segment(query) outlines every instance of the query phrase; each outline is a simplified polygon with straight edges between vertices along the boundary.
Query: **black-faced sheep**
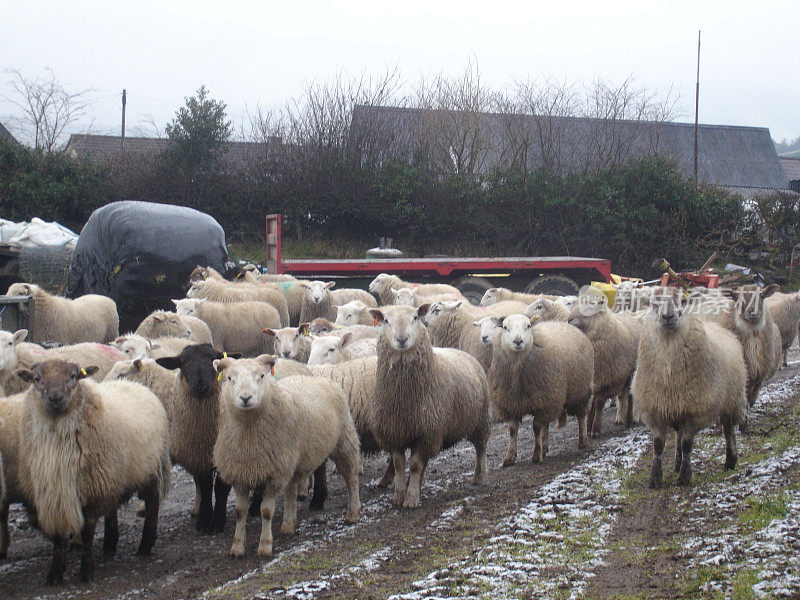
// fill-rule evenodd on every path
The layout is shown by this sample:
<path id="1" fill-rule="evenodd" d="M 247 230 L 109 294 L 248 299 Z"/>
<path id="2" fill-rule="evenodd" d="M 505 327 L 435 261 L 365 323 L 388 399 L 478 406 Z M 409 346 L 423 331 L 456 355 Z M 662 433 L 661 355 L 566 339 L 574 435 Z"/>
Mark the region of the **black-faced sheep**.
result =
<path id="1" fill-rule="evenodd" d="M 679 472 L 678 485 L 691 485 L 691 455 L 694 437 L 698 431 L 721 419 L 726 440 L 726 469 L 734 468 L 737 461 L 735 426 L 745 421 L 747 410 L 745 390 L 746 374 L 741 345 L 732 333 L 686 309 L 680 288 L 662 288 L 653 293 L 652 313 L 646 320 L 638 351 L 637 369 L 632 384 L 632 392 L 643 421 L 652 429 L 654 458 L 649 483 L 650 487 L 659 488 L 662 484 L 662 457 L 666 433 L 670 429 L 676 429 L 676 456 L 675 469 Z"/>
<path id="2" fill-rule="evenodd" d="M 214 461 L 220 476 L 234 487 L 236 495 L 236 528 L 230 554 L 237 557 L 244 556 L 246 515 L 250 492 L 263 489 L 263 500 L 260 507 L 262 526 L 258 555 L 271 557 L 273 548 L 272 523 L 277 497 L 284 490 L 284 513 L 281 533 L 294 534 L 297 522 L 297 486 L 304 481 L 330 456 L 347 483 L 349 499 L 345 522 L 357 523 L 360 510 L 358 475 L 360 465 L 359 444 L 342 388 L 330 380 L 319 377 L 292 377 L 275 382 L 270 372 L 276 357 L 264 355 L 254 359 L 236 361 L 229 359 L 215 360 L 214 364 L 223 378 L 219 430 L 214 448 Z"/>
<path id="3" fill-rule="evenodd" d="M 159 400 L 145 387 L 129 382 L 94 383 L 86 377 L 98 369 L 93 366 L 82 368 L 73 363 L 59 360 L 49 360 L 19 372 L 20 376 L 30 383 L 20 433 L 20 470 L 30 484 L 39 527 L 54 543 L 53 561 L 47 577 L 48 583 L 58 583 L 64 579 L 66 545 L 71 537 L 80 534 L 83 552 L 79 577 L 83 581 L 91 581 L 94 570 L 93 540 L 97 518 L 116 512 L 120 503 L 136 493 L 147 503 L 139 554 L 149 554 L 155 542 L 160 502 L 168 487 L 170 468 L 168 448 L 169 436 L 167 416 Z M 114 546 L 117 540 L 105 540 Z"/>
<path id="4" fill-rule="evenodd" d="M 34 301 L 33 324 L 33 342 L 54 340 L 66 345 L 87 342 L 107 343 L 119 336 L 119 320 L 116 304 L 111 298 L 98 295 L 86 295 L 73 300 L 59 296 L 52 295 L 37 285 L 25 283 L 14 283 L 9 288 L 6 295 L 17 296 L 31 296 Z"/>
<path id="5" fill-rule="evenodd" d="M 442 450 L 465 438 L 473 444 L 476 454 L 474 481 L 477 485 L 483 482 L 486 470 L 486 446 L 490 432 L 488 408 L 488 389 L 484 371 L 473 357 L 460 350 L 433 348 L 422 320 L 430 305 L 424 304 L 418 308 L 398 306 L 370 310 L 382 325 L 378 348 L 375 394 L 369 408 L 369 425 L 379 444 L 392 454 L 395 470 L 393 503 L 412 509 L 419 505 L 420 491 L 425 468 L 429 460 Z M 406 479 L 406 448 L 411 450 L 408 483 Z"/>

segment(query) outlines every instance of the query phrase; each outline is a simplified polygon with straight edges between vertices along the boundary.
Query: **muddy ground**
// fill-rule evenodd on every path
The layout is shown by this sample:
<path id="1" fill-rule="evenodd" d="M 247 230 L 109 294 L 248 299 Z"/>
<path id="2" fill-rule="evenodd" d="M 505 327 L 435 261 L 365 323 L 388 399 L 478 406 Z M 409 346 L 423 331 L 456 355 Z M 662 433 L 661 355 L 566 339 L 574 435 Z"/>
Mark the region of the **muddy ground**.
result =
<path id="1" fill-rule="evenodd" d="M 298 598 L 467 598 L 709 598 L 800 597 L 800 581 L 795 589 L 790 575 L 800 560 L 800 539 L 796 539 L 800 502 L 792 492 L 800 487 L 800 458 L 789 452 L 800 447 L 797 397 L 800 392 L 800 364 L 796 347 L 790 355 L 790 366 L 779 373 L 764 394 L 764 407 L 754 415 L 747 436 L 741 438 L 741 463 L 733 475 L 722 474 L 719 436 L 707 431 L 698 443 L 694 488 L 678 489 L 665 465 L 665 489 L 654 491 L 645 488 L 650 461 L 650 438 L 642 426 L 628 432 L 614 422 L 614 410 L 606 409 L 603 435 L 586 451 L 578 451 L 574 420 L 564 429 L 551 431 L 549 455 L 542 465 L 532 465 L 532 433 L 527 422 L 520 432 L 519 458 L 515 467 L 500 468 L 507 444 L 507 427 L 495 424 L 489 448 L 489 473 L 484 487 L 470 484 L 475 452 L 464 443 L 434 459 L 428 467 L 420 510 L 401 511 L 391 507 L 390 492 L 375 487 L 385 465 L 385 456 L 367 458 L 361 489 L 363 506 L 361 522 L 354 526 L 343 525 L 346 498 L 340 477 L 329 474 L 330 495 L 324 512 L 313 512 L 301 506 L 297 533 L 291 537 L 279 534 L 280 508 L 275 520 L 275 557 L 268 562 L 255 557 L 260 521 L 250 518 L 246 558 L 228 558 L 234 521 L 231 501 L 225 533 L 213 536 L 196 534 L 189 512 L 195 490 L 189 477 L 176 467 L 170 492 L 162 508 L 158 540 L 151 558 L 135 556 L 142 525 L 132 501 L 120 511 L 120 544 L 115 558 L 102 557 L 99 526 L 95 583 L 88 585 L 75 583 L 80 551 L 68 554 L 67 584 L 50 588 L 43 583 L 50 558 L 50 544 L 28 525 L 20 508 L 12 508 L 12 544 L 8 559 L 0 563 L 0 598 L 7 600 L 38 598 L 110 599 L 115 598 Z M 757 557 L 752 557 L 757 541 L 781 525 Z M 721 511 L 717 494 L 727 498 L 738 493 L 739 500 Z M 750 477 L 761 477 L 750 496 Z M 768 462 L 780 454 L 780 468 Z"/>

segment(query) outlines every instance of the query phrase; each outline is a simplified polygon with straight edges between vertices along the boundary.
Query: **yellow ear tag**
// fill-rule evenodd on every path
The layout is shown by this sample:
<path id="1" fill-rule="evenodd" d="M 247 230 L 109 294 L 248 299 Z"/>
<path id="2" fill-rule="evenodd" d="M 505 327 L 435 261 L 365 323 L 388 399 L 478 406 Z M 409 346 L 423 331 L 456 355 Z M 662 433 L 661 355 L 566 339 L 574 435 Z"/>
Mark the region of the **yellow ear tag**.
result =
<path id="1" fill-rule="evenodd" d="M 223 377 L 223 372 L 219 372 L 217 379 L 217 381 L 222 381 Z"/>
<path id="2" fill-rule="evenodd" d="M 227 358 L 227 353 L 225 352 L 223 352 L 223 358 Z"/>
<path id="3" fill-rule="evenodd" d="M 269 367 L 271 367 L 271 376 L 275 377 L 275 371 L 274 364 L 273 364 Z"/>
<path id="4" fill-rule="evenodd" d="M 379 317 L 376 316 L 373 325 L 373 327 L 377 327 L 379 323 Z"/>
<path id="5" fill-rule="evenodd" d="M 85 369 L 81 368 L 80 373 L 85 377 L 89 376 L 88 375 Z"/>

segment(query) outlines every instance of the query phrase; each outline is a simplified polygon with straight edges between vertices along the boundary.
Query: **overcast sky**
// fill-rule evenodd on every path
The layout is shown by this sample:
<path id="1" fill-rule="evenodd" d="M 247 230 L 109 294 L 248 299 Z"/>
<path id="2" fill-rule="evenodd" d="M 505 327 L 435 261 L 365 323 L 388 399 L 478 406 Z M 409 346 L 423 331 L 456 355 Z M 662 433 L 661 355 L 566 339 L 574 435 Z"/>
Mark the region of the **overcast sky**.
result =
<path id="1" fill-rule="evenodd" d="M 517 80 L 545 74 L 572 81 L 605 77 L 617 82 L 632 74 L 646 87 L 677 90 L 684 122 L 693 120 L 697 30 L 702 29 L 700 121 L 705 123 L 767 126 L 776 140 L 800 136 L 800 48 L 797 33 L 800 22 L 800 1 L 678 0 L 523 2 L 452 0 L 269 2 L 185 0 L 137 1 L 31 0 L 5 3 L 0 24 L 0 66 L 20 70 L 27 75 L 43 74 L 49 66 L 66 86 L 76 89 L 92 88 L 94 132 L 119 133 L 121 88 L 128 88 L 128 131 L 145 127 L 151 116 L 162 128 L 185 98 L 205 83 L 213 97 L 226 101 L 234 124 L 240 123 L 247 105 L 278 105 L 299 93 L 306 82 L 328 79 L 339 70 L 378 73 L 395 66 L 410 83 L 422 75 L 462 73 L 468 61 L 476 59 L 484 81 L 498 89 Z M 14 129 L 18 109 L 0 99 L 0 120 Z M 0 72 L 0 95 L 9 95 L 9 73 Z"/>

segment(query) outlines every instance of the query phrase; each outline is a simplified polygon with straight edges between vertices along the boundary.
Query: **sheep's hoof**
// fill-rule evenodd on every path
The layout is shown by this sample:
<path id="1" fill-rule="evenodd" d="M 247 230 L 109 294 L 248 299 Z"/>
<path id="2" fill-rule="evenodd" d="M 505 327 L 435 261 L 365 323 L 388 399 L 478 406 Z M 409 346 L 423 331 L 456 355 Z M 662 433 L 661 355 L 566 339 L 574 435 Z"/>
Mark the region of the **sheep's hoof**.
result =
<path id="1" fill-rule="evenodd" d="M 292 523 L 283 523 L 280 530 L 281 533 L 287 535 L 292 535 L 295 533 L 296 525 L 296 521 Z"/>
<path id="2" fill-rule="evenodd" d="M 301 501 L 305 501 L 307 499 L 308 495 L 306 491 L 298 490 L 297 496 L 297 500 Z"/>
<path id="3" fill-rule="evenodd" d="M 229 555 L 234 558 L 240 558 L 244 557 L 245 553 L 244 546 L 242 545 L 233 545 L 230 550 Z"/>
<path id="4" fill-rule="evenodd" d="M 502 467 L 509 467 L 514 465 L 516 461 L 516 456 L 511 457 L 507 456 L 504 460 L 502 464 Z"/>
<path id="5" fill-rule="evenodd" d="M 79 572 L 78 577 L 79 581 L 85 583 L 89 583 L 93 580 L 94 570 L 94 563 L 82 563 Z"/>
<path id="6" fill-rule="evenodd" d="M 414 509 L 418 508 L 419 504 L 419 499 L 417 496 L 416 498 L 409 494 L 403 503 L 403 508 L 408 509 Z"/>
<path id="7" fill-rule="evenodd" d="M 344 522 L 347 524 L 356 524 L 359 519 L 360 509 L 355 511 L 348 511 L 345 517 Z"/>
<path id="8" fill-rule="evenodd" d="M 404 503 L 405 497 L 405 492 L 396 490 L 394 494 L 392 502 L 397 507 L 402 507 Z"/>
<path id="9" fill-rule="evenodd" d="M 732 456 L 726 457 L 726 459 L 724 467 L 725 470 L 731 470 L 735 469 L 738 459 L 738 455 L 734 455 Z"/>
<path id="10" fill-rule="evenodd" d="M 63 583 L 63 571 L 54 570 L 52 566 L 48 573 L 46 580 L 46 585 L 55 585 Z"/>
<path id="11" fill-rule="evenodd" d="M 259 545 L 257 551 L 257 555 L 261 557 L 271 558 L 273 553 L 272 552 L 272 545 L 270 544 L 268 545 Z"/>
<path id="12" fill-rule="evenodd" d="M 689 473 L 682 472 L 679 476 L 677 480 L 677 485 L 684 487 L 691 487 L 691 474 Z"/>
<path id="13" fill-rule="evenodd" d="M 648 487 L 652 489 L 661 489 L 663 485 L 662 480 L 651 476 L 648 483 Z"/>

